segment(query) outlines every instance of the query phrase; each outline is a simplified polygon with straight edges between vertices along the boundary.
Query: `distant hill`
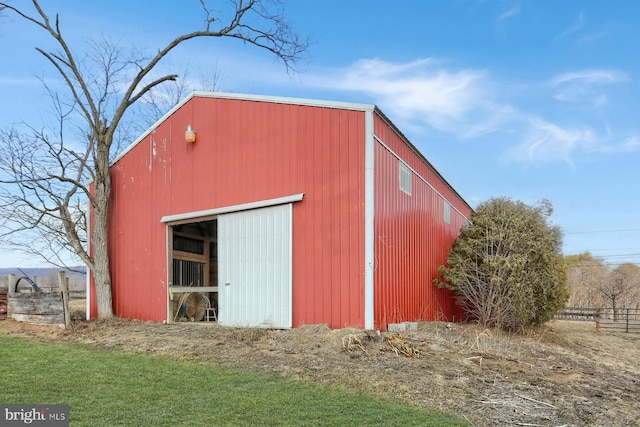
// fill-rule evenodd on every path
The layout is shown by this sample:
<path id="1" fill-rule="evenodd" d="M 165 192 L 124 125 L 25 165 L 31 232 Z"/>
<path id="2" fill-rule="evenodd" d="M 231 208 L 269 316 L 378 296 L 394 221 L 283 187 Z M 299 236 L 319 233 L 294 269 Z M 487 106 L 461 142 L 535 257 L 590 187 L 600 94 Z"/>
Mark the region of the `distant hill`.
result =
<path id="1" fill-rule="evenodd" d="M 84 278 L 86 273 L 78 273 L 78 272 L 65 269 L 57 268 L 24 268 L 20 269 L 24 272 L 24 274 L 17 269 L 19 268 L 0 268 L 0 277 L 9 275 L 10 274 L 14 274 L 18 276 L 22 276 L 26 275 L 31 278 L 35 276 L 39 277 L 43 277 L 56 276 L 60 270 L 64 270 L 67 276 L 72 277 L 79 277 Z M 76 267 L 72 267 L 73 269 L 83 271 L 87 268 L 83 266 L 78 266 Z"/>

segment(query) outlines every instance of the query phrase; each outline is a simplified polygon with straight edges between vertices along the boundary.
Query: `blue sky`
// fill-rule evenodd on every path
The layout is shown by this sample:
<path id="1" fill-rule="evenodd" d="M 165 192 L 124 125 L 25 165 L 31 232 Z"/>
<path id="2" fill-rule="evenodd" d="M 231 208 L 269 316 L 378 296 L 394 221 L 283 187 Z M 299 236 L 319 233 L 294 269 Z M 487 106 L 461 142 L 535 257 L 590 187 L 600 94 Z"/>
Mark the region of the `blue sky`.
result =
<path id="1" fill-rule="evenodd" d="M 314 40 L 296 75 L 289 76 L 282 64 L 265 52 L 233 40 L 201 40 L 182 45 L 171 58 L 172 64 L 189 64 L 191 76 L 217 68 L 222 91 L 372 103 L 376 103 L 472 206 L 493 197 L 504 196 L 532 204 L 545 197 L 554 205 L 553 223 L 564 229 L 565 255 L 589 251 L 611 263 L 640 262 L 640 189 L 640 56 L 637 51 L 640 39 L 640 3 L 565 0 L 560 2 L 528 0 L 462 0 L 440 1 L 325 0 L 319 1 L 287 0 L 286 14 L 298 32 Z M 44 9 L 61 14 L 61 28 L 78 52 L 83 50 L 85 38 L 106 36 L 153 52 L 181 33 L 198 28 L 202 21 L 197 0 L 140 2 L 117 0 L 101 2 L 42 0 Z M 0 19 L 0 127 L 19 120 L 36 121 L 49 109 L 48 98 L 37 76 L 47 80 L 58 77 L 33 48 L 51 45 L 40 32 L 11 16 Z M 6 252 L 0 252 L 0 267 L 29 264 Z"/>

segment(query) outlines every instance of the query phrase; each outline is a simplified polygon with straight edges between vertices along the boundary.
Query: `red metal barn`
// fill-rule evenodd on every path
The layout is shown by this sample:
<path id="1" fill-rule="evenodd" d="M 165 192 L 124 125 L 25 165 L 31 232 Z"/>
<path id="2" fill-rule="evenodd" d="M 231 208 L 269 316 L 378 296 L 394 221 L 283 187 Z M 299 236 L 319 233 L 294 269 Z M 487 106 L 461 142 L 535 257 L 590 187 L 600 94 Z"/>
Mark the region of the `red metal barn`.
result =
<path id="1" fill-rule="evenodd" d="M 472 209 L 375 105 L 234 94 L 195 92 L 149 129 L 112 164 L 112 197 L 109 230 L 114 309 L 117 316 L 155 321 L 216 320 L 222 325 L 283 328 L 325 323 L 333 328 L 352 327 L 386 330 L 388 323 L 421 320 L 452 320 L 455 310 L 454 295 L 431 284 L 433 277 Z M 186 128 L 195 130 L 195 142 L 187 142 Z M 96 316 L 96 304 L 92 300 L 91 315 Z"/>

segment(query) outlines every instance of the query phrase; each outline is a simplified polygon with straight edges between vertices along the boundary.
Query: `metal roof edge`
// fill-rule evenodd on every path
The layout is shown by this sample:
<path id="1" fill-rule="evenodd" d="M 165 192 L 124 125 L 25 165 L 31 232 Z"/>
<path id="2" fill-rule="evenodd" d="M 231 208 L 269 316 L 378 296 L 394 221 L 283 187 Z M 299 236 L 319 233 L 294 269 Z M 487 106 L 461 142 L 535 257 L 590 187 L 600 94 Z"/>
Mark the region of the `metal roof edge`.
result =
<path id="1" fill-rule="evenodd" d="M 331 108 L 361 111 L 373 111 L 377 107 L 373 104 L 323 100 L 308 98 L 303 98 L 263 95 L 249 94 L 226 92 L 194 91 L 191 97 L 196 97 L 228 99 L 273 103 Z"/>

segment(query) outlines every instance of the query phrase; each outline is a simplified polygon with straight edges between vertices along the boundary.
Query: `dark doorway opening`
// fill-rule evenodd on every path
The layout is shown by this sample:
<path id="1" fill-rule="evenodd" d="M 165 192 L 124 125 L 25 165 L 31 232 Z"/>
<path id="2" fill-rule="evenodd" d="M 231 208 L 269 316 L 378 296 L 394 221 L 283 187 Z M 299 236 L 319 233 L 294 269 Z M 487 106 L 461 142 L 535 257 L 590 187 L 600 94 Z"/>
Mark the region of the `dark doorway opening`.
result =
<path id="1" fill-rule="evenodd" d="M 218 300 L 218 270 L 217 219 L 173 225 L 169 226 L 171 247 L 170 271 L 169 275 L 171 279 L 169 297 L 170 319 L 175 322 L 185 321 L 198 322 L 217 320 Z"/>

